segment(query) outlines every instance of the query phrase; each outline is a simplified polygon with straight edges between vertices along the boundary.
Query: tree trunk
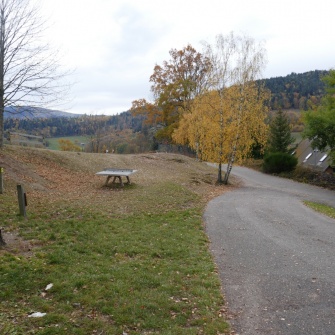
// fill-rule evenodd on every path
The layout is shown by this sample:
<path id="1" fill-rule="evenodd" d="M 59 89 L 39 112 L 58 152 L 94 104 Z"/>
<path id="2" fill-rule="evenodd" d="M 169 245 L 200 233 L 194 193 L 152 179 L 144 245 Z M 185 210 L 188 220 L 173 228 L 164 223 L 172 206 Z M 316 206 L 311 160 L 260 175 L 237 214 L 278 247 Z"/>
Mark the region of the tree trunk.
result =
<path id="1" fill-rule="evenodd" d="M 218 177 L 217 182 L 218 184 L 222 184 L 223 183 L 222 176 L 222 163 L 220 162 L 218 166 Z"/>
<path id="2" fill-rule="evenodd" d="M 235 145 L 232 153 L 228 161 L 227 168 L 223 182 L 226 186 L 228 183 L 228 182 L 231 170 L 232 170 L 232 168 L 235 158 L 236 147 Z"/>
<path id="3" fill-rule="evenodd" d="M 4 107 L 2 106 L 0 106 L 0 150 L 3 147 L 4 143 Z M 1 96 L 0 98 L 1 100 Z"/>
<path id="4" fill-rule="evenodd" d="M 230 164 L 228 164 L 227 168 L 223 182 L 226 186 L 228 183 L 229 177 L 232 167 L 232 165 Z"/>
<path id="5" fill-rule="evenodd" d="M 4 10 L 5 9 L 1 8 L 0 17 L 0 149 L 3 148 L 4 142 L 4 66 L 5 60 L 4 62 L 5 56 L 5 15 Z"/>

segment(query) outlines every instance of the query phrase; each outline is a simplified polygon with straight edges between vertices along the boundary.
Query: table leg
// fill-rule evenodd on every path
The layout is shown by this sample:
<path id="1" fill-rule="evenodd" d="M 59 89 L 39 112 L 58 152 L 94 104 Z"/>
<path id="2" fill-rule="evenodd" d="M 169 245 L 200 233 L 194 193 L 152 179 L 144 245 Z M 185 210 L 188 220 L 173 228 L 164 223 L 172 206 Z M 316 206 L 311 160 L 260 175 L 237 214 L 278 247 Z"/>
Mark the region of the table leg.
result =
<path id="1" fill-rule="evenodd" d="M 118 176 L 120 182 L 120 186 L 123 187 L 124 185 L 122 181 L 122 180 L 121 176 Z"/>
<path id="2" fill-rule="evenodd" d="M 107 176 L 106 182 L 105 185 L 106 187 L 109 181 L 112 176 Z"/>

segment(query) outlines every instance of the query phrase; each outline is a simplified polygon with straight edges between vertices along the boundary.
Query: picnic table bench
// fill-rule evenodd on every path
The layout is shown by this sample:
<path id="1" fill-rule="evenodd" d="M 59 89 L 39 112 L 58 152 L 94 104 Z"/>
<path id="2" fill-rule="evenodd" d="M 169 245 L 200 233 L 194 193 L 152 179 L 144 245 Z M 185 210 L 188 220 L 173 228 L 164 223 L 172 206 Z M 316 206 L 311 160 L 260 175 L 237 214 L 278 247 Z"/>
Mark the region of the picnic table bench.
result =
<path id="1" fill-rule="evenodd" d="M 106 183 L 105 181 L 105 186 L 107 186 L 110 179 L 113 177 L 113 179 L 112 183 L 115 183 L 115 181 L 118 177 L 120 184 L 122 188 L 124 185 L 122 181 L 122 177 L 126 177 L 128 184 L 130 184 L 130 181 L 129 176 L 134 173 L 138 171 L 137 170 L 129 169 L 119 169 L 111 168 L 107 168 L 102 171 L 96 173 L 96 175 L 107 176 Z"/>

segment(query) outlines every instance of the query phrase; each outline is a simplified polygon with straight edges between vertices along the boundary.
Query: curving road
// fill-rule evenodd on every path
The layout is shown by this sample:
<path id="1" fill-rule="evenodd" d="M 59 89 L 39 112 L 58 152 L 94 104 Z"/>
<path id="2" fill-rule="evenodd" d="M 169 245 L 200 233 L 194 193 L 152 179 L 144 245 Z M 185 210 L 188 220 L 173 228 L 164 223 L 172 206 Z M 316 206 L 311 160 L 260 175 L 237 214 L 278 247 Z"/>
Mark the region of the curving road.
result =
<path id="1" fill-rule="evenodd" d="M 233 167 L 232 174 L 242 179 L 243 185 L 238 189 L 226 193 L 210 202 L 204 215 L 207 233 L 211 241 L 211 249 L 218 268 L 229 312 L 232 317 L 231 324 L 236 334 L 245 335 L 335 335 L 335 220 L 319 214 L 308 208 L 302 203 L 303 199 L 327 204 L 335 208 L 335 192 L 267 175 L 241 167 Z"/>

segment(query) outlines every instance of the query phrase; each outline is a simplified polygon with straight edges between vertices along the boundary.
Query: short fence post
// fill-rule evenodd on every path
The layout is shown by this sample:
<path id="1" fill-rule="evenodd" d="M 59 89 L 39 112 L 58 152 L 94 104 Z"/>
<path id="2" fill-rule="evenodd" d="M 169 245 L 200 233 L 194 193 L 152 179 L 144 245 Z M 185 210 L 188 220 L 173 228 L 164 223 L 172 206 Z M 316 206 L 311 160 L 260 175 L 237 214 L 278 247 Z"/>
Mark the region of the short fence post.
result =
<path id="1" fill-rule="evenodd" d="M 2 167 L 0 167 L 0 194 L 3 194 L 4 190 L 3 182 L 3 178 L 4 168 Z"/>
<path id="2" fill-rule="evenodd" d="M 22 186 L 21 185 L 17 185 L 18 199 L 19 205 L 20 215 L 26 217 L 26 212 L 27 200 L 26 195 Z"/>
<path id="3" fill-rule="evenodd" d="M 0 246 L 2 246 L 6 245 L 6 243 L 3 238 L 2 235 L 1 228 L 0 230 Z"/>

